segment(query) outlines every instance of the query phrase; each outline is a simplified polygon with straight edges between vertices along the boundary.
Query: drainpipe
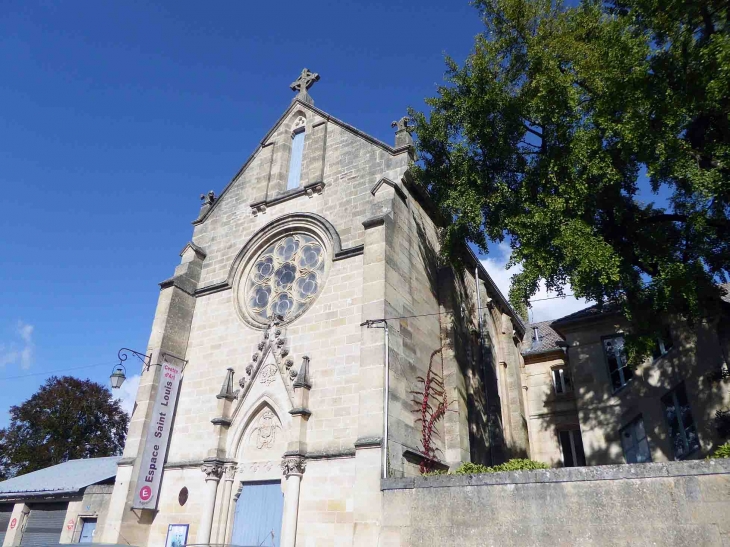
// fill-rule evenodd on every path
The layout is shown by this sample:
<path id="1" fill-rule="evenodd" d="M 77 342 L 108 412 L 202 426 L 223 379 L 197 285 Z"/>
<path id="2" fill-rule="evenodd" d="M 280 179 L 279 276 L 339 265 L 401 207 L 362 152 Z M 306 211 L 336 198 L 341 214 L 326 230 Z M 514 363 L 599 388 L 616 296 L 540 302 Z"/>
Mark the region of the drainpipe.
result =
<path id="1" fill-rule="evenodd" d="M 367 320 L 360 325 L 369 328 L 384 328 L 385 362 L 385 374 L 384 403 L 383 430 L 382 455 L 382 476 L 385 480 L 387 477 L 388 439 L 388 420 L 389 398 L 389 331 L 386 319 L 380 319 L 376 320 Z"/>

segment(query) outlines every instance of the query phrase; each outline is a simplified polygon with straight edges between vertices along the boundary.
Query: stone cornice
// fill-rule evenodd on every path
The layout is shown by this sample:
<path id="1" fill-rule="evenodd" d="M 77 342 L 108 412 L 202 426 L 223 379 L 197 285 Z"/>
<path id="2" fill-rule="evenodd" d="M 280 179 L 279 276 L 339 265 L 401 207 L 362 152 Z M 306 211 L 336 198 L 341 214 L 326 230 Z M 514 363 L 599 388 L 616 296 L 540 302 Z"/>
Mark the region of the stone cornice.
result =
<path id="1" fill-rule="evenodd" d="M 356 256 L 362 255 L 364 252 L 364 244 L 360 244 L 349 248 L 345 248 L 334 253 L 333 261 L 337 261 L 347 259 Z"/>
<path id="2" fill-rule="evenodd" d="M 381 447 L 382 443 L 382 437 L 377 436 L 373 437 L 361 437 L 356 440 L 354 444 L 355 449 L 370 448 L 377 448 Z"/>
<path id="3" fill-rule="evenodd" d="M 159 283 L 160 290 L 168 289 L 166 288 L 174 287 L 191 296 L 196 296 L 194 287 L 194 283 L 182 276 L 178 276 L 167 279 Z"/>
<path id="4" fill-rule="evenodd" d="M 312 412 L 309 409 L 305 408 L 293 408 L 293 409 L 289 411 L 289 414 L 293 416 L 303 416 L 307 417 L 311 416 Z"/>
<path id="5" fill-rule="evenodd" d="M 401 187 L 390 179 L 384 177 L 379 180 L 371 190 L 371 194 L 374 196 L 377 192 L 383 185 L 387 185 L 393 188 L 396 194 L 403 202 L 407 202 L 407 197 L 405 193 Z"/>
<path id="6" fill-rule="evenodd" d="M 250 206 L 253 216 L 266 213 L 267 209 L 277 204 L 285 202 L 305 195 L 310 198 L 316 195 L 322 194 L 326 186 L 324 182 L 318 181 L 306 185 L 301 187 L 285 191 L 271 198 L 251 203 Z"/>

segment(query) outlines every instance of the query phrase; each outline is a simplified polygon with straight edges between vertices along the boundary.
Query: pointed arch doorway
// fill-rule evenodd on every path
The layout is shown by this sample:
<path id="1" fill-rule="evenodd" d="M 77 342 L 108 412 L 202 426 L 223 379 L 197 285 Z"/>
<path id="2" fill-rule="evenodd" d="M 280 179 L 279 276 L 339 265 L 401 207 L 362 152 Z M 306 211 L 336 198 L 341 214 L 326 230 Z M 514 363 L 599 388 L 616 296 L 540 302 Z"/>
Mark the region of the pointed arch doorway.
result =
<path id="1" fill-rule="evenodd" d="M 280 535 L 282 527 L 283 505 L 284 500 L 280 479 L 271 481 L 243 482 L 235 506 L 231 543 L 236 546 L 247 547 L 280 547 Z"/>

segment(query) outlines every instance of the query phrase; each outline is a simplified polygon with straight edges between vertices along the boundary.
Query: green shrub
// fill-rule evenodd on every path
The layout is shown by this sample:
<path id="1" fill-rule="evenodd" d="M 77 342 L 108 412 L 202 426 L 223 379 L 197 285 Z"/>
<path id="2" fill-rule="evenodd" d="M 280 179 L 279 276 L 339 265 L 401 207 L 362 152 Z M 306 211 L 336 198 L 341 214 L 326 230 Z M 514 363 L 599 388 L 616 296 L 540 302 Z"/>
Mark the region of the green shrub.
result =
<path id="1" fill-rule="evenodd" d="M 460 475 L 473 474 L 487 473 L 491 472 L 491 468 L 487 466 L 479 464 L 475 464 L 470 462 L 462 463 L 461 466 L 454 471 L 454 474 Z"/>
<path id="2" fill-rule="evenodd" d="M 550 468 L 547 464 L 527 459 L 512 459 L 500 465 L 490 467 L 479 464 L 465 463 L 455 470 L 455 474 L 463 475 L 468 474 L 493 473 L 498 472 L 527 470 L 546 469 Z"/>
<path id="3" fill-rule="evenodd" d="M 708 457 L 710 458 L 730 458 L 730 440 L 724 444 L 718 447 L 713 454 Z"/>

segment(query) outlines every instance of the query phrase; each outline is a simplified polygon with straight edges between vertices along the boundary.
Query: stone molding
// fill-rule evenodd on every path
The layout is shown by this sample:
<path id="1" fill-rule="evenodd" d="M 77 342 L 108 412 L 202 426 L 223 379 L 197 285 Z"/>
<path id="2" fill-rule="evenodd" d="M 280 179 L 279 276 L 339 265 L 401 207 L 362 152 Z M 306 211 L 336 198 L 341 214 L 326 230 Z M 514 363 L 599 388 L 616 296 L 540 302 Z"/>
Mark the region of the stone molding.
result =
<path id="1" fill-rule="evenodd" d="M 384 177 L 379 180 L 371 190 L 371 194 L 374 196 L 377 192 L 384 184 L 389 186 L 393 188 L 397 196 L 405 203 L 407 203 L 407 197 L 405 193 L 401 187 L 390 179 Z"/>
<path id="2" fill-rule="evenodd" d="M 188 460 L 184 461 L 177 461 L 169 462 L 164 464 L 164 469 L 174 469 L 195 468 L 199 467 L 204 464 L 203 460 Z"/>
<path id="3" fill-rule="evenodd" d="M 289 411 L 289 414 L 293 416 L 303 416 L 308 418 L 312 413 L 309 409 L 305 408 L 293 408 L 293 409 Z"/>
<path id="4" fill-rule="evenodd" d="M 382 445 L 382 437 L 378 436 L 373 437 L 361 437 L 356 440 L 354 444 L 355 449 L 370 448 L 380 448 Z"/>
<path id="5" fill-rule="evenodd" d="M 412 464 L 419 465 L 423 462 L 430 461 L 431 466 L 435 469 L 445 471 L 449 469 L 449 465 L 436 458 L 430 458 L 418 450 L 411 448 L 405 448 L 402 455 L 405 460 Z"/>
<path id="6" fill-rule="evenodd" d="M 303 455 L 285 455 L 282 459 L 281 466 L 284 477 L 288 477 L 291 475 L 303 475 L 306 468 L 306 461 Z"/>
<path id="7" fill-rule="evenodd" d="M 190 296 L 196 296 L 195 294 L 196 290 L 193 283 L 189 281 L 186 282 L 180 275 L 175 277 L 169 278 L 159 283 L 160 290 L 163 290 L 167 288 L 174 287 L 179 289 Z"/>
<path id="8" fill-rule="evenodd" d="M 252 215 L 265 214 L 268 208 L 273 206 L 299 197 L 305 195 L 310 198 L 315 195 L 321 195 L 326 187 L 325 183 L 321 181 L 317 181 L 295 189 L 286 190 L 271 198 L 251 203 L 250 206 Z"/>
<path id="9" fill-rule="evenodd" d="M 331 459 L 354 458 L 356 455 L 356 451 L 353 447 L 352 449 L 344 449 L 336 451 L 308 452 L 307 453 L 307 460 L 313 461 L 314 460 L 327 460 Z"/>
<path id="10" fill-rule="evenodd" d="M 364 252 L 364 243 L 359 245 L 355 246 L 338 251 L 334 253 L 333 261 L 337 261 L 342 260 L 356 256 L 362 255 Z"/>
<path id="11" fill-rule="evenodd" d="M 192 249 L 198 257 L 202 260 L 206 259 L 207 254 L 203 248 L 195 244 L 194 242 L 190 241 L 183 248 L 178 255 L 182 256 L 188 248 Z"/>
<path id="12" fill-rule="evenodd" d="M 372 228 L 384 225 L 386 220 L 387 214 L 383 214 L 369 218 L 362 222 L 362 225 L 366 230 Z"/>

